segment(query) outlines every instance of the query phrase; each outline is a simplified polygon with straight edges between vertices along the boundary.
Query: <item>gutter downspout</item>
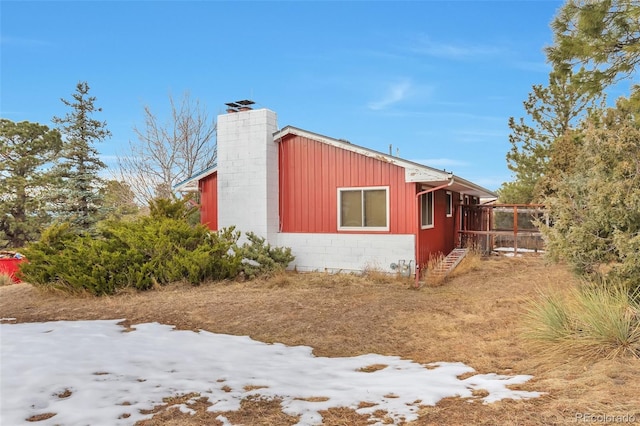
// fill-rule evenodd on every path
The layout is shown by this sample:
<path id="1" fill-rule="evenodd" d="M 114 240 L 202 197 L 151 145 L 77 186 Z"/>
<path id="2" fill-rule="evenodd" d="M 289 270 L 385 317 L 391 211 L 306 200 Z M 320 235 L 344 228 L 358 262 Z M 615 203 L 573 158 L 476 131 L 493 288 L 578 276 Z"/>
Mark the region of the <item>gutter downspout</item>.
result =
<path id="1" fill-rule="evenodd" d="M 454 178 L 452 174 L 448 174 L 449 182 L 445 184 L 416 193 L 416 204 L 418 215 L 418 228 L 416 233 L 415 246 L 415 257 L 416 261 L 415 265 L 415 283 L 414 288 L 419 289 L 420 264 L 419 263 L 419 240 L 421 229 L 421 225 L 420 206 L 419 197 L 425 194 L 430 193 L 446 188 L 450 186 L 454 183 Z M 435 208 L 435 200 L 434 202 L 434 210 Z"/>

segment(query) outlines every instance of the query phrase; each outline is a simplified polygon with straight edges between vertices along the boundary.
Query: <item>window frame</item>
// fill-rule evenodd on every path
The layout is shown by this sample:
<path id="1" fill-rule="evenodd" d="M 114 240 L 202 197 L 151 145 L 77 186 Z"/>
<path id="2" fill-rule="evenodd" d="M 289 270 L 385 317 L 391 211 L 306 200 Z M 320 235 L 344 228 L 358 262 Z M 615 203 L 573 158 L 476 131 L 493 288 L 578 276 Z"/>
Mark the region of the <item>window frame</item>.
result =
<path id="1" fill-rule="evenodd" d="M 434 220 L 434 212 L 435 208 L 434 203 L 434 192 L 428 192 L 420 196 L 420 225 L 421 229 L 430 229 L 435 227 Z M 426 207 L 429 208 L 429 198 L 431 199 L 430 208 L 431 206 L 430 213 L 430 223 L 425 224 L 424 221 L 425 217 L 423 211 L 425 207 L 425 202 L 422 200 L 426 200 Z"/>
<path id="2" fill-rule="evenodd" d="M 451 191 L 446 191 L 446 217 L 448 217 L 448 218 L 453 216 L 453 195 Z"/>
<path id="3" fill-rule="evenodd" d="M 363 187 L 341 187 L 337 188 L 337 227 L 338 231 L 354 231 L 367 232 L 371 231 L 376 232 L 388 232 L 390 228 L 390 219 L 389 186 L 365 186 Z M 365 201 L 364 192 L 369 191 L 378 191 L 385 190 L 385 206 L 386 226 L 364 226 L 365 214 Z M 361 191 L 361 220 L 362 226 L 341 226 L 342 216 L 342 200 L 341 193 L 351 191 Z"/>

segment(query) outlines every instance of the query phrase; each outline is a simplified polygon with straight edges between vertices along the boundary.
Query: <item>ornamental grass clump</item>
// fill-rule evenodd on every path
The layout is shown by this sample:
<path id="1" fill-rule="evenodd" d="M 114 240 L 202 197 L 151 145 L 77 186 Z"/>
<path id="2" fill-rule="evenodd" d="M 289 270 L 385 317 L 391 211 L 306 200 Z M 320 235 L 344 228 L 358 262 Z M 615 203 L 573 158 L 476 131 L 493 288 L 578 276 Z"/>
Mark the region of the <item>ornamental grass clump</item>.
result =
<path id="1" fill-rule="evenodd" d="M 587 358 L 613 358 L 629 356 L 640 358 L 640 304 L 637 290 L 631 292 L 627 286 L 587 282 L 563 295 L 554 293 L 546 294 L 531 304 L 527 319 L 527 337 L 539 346 L 552 352 L 561 352 Z"/>

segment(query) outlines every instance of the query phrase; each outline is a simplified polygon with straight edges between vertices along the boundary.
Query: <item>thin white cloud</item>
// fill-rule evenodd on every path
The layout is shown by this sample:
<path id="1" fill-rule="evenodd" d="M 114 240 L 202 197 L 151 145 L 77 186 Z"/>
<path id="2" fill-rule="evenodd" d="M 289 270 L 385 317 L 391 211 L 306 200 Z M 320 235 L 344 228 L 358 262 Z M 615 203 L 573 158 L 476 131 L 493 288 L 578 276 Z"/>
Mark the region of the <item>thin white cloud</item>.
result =
<path id="1" fill-rule="evenodd" d="M 0 117 L 7 118 L 8 116 L 15 115 L 23 115 L 26 113 L 23 111 L 12 111 L 0 110 Z"/>
<path id="2" fill-rule="evenodd" d="M 477 130 L 474 129 L 470 130 L 454 130 L 453 133 L 457 135 L 464 136 L 471 136 L 491 138 L 506 137 L 508 133 L 506 131 L 496 130 Z"/>
<path id="3" fill-rule="evenodd" d="M 51 45 L 51 42 L 45 40 L 33 39 L 18 37 L 14 37 L 0 36 L 0 45 L 7 46 L 30 47 L 47 46 Z"/>
<path id="4" fill-rule="evenodd" d="M 444 167 L 453 167 L 455 166 L 460 167 L 464 167 L 469 165 L 469 163 L 455 159 L 445 158 L 434 158 L 430 159 L 411 159 L 410 161 L 428 166 L 437 168 Z"/>
<path id="5" fill-rule="evenodd" d="M 470 180 L 477 184 L 493 191 L 495 191 L 500 188 L 503 183 L 511 180 L 512 179 L 502 176 L 465 176 L 465 178 Z"/>
<path id="6" fill-rule="evenodd" d="M 519 61 L 514 63 L 514 67 L 521 70 L 534 72 L 547 73 L 551 71 L 552 67 L 548 63 L 541 61 L 536 62 L 534 61 Z"/>
<path id="7" fill-rule="evenodd" d="M 468 44 L 458 43 L 457 44 L 444 42 L 434 41 L 430 37 L 424 36 L 408 49 L 414 53 L 443 58 L 459 60 L 490 56 L 495 56 L 504 52 L 503 48 L 498 46 L 469 43 Z"/>
<path id="8" fill-rule="evenodd" d="M 406 111 L 401 114 L 406 116 L 410 115 L 416 117 L 440 117 L 452 119 L 457 119 L 470 121 L 471 120 L 475 121 L 506 122 L 508 117 L 502 116 L 495 116 L 472 113 L 457 111 L 438 110 L 436 111 Z"/>
<path id="9" fill-rule="evenodd" d="M 477 142 L 483 142 L 487 143 L 492 142 L 503 142 L 508 140 L 508 133 L 503 131 L 494 131 L 472 130 L 466 130 L 462 131 L 454 131 L 453 134 L 456 141 L 468 143 Z"/>
<path id="10" fill-rule="evenodd" d="M 387 108 L 392 105 L 402 101 L 407 97 L 412 86 L 411 82 L 408 80 L 404 80 L 397 83 L 390 85 L 383 97 L 380 99 L 369 103 L 367 108 L 374 110 L 382 110 Z"/>
<path id="11" fill-rule="evenodd" d="M 102 161 L 106 163 L 113 163 L 117 162 L 118 159 L 123 157 L 116 155 L 108 155 L 102 154 L 99 156 Z"/>

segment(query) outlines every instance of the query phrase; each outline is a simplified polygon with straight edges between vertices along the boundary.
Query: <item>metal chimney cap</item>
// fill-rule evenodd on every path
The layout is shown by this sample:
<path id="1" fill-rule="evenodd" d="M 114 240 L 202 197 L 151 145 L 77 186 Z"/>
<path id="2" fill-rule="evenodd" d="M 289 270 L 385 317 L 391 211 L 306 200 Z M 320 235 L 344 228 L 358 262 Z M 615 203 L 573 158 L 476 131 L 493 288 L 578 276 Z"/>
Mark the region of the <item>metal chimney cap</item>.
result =
<path id="1" fill-rule="evenodd" d="M 246 100 L 241 100 L 234 102 L 224 103 L 228 106 L 227 112 L 233 113 L 231 112 L 247 111 L 252 109 L 250 106 L 256 103 L 254 101 L 245 99 Z"/>

